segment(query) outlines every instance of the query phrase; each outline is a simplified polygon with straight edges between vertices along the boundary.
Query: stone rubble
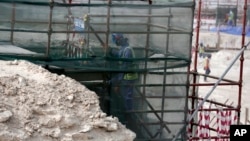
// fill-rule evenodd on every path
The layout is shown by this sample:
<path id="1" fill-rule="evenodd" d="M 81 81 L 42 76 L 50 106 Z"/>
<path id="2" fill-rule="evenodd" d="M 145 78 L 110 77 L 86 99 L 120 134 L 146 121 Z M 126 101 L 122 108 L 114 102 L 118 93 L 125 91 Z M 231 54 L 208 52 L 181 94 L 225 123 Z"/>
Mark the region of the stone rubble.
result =
<path id="1" fill-rule="evenodd" d="M 98 96 L 94 92 L 89 90 L 84 86 L 78 82 L 68 77 L 51 73 L 42 67 L 26 61 L 18 60 L 13 61 L 0 61 L 1 68 L 0 69 L 0 141 L 89 141 L 132 141 L 137 136 L 132 131 L 128 130 L 125 126 L 121 124 L 117 118 L 108 116 L 100 110 Z"/>

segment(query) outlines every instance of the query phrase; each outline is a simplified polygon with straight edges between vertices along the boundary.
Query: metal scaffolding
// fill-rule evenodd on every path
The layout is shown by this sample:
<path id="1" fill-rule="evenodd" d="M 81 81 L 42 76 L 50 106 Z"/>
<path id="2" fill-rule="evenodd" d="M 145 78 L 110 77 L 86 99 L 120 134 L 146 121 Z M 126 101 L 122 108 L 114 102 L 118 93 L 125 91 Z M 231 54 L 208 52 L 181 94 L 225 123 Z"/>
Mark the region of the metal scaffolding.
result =
<path id="1" fill-rule="evenodd" d="M 202 136 L 204 137 L 197 136 L 196 132 L 205 129 L 216 133 L 220 132 L 215 127 L 199 124 L 199 114 L 208 112 L 219 114 L 222 108 L 225 112 L 231 112 L 236 114 L 235 118 L 236 124 L 240 124 L 242 85 L 244 54 L 244 50 L 249 44 L 245 44 L 245 30 L 247 18 L 247 0 L 244 0 L 244 4 L 243 9 L 239 9 L 241 3 L 237 2 L 239 13 L 243 17 L 241 50 L 235 60 L 240 59 L 239 81 L 238 81 L 223 78 L 227 71 L 220 77 L 208 75 L 207 77 L 219 80 L 215 83 L 199 83 L 199 78 L 206 75 L 197 72 L 197 58 L 199 43 L 200 26 L 202 14 L 207 10 L 202 10 L 202 0 L 197 1 L 195 10 L 195 2 L 191 0 L 179 2 L 166 2 L 154 0 L 143 1 L 121 0 L 109 0 L 105 1 L 99 0 L 78 1 L 54 0 L 49 1 L 43 0 L 36 1 L 28 0 L 12 0 L 11 2 L 7 0 L 1 0 L 0 12 L 5 14 L 0 15 L 0 47 L 7 45 L 9 48 L 13 47 L 23 50 L 11 52 L 0 52 L 0 58 L 3 60 L 22 59 L 30 61 L 43 66 L 52 72 L 65 75 L 73 78 L 85 85 L 90 89 L 95 91 L 100 97 L 100 105 L 107 114 L 119 117 L 120 121 L 137 134 L 136 140 L 191 140 L 229 138 L 228 133 L 223 134 L 219 137 L 216 135 Z M 131 71 L 138 73 L 140 77 L 139 81 L 135 86 L 136 88 L 134 98 L 134 109 L 128 113 L 124 112 L 121 107 L 121 98 L 114 90 L 115 87 L 107 83 L 110 77 L 118 73 L 132 72 Z M 113 33 L 124 33 L 130 40 L 130 44 L 134 49 L 137 57 L 132 60 L 138 64 L 138 68 L 123 70 L 119 68 L 119 63 L 125 61 L 131 61 L 109 56 L 110 49 L 119 50 L 111 41 L 110 36 Z M 221 103 L 208 99 L 217 86 L 225 87 L 223 86 L 238 86 L 238 102 L 236 107 L 226 103 Z M 196 16 L 197 21 L 195 45 L 194 70 L 190 71 L 191 57 L 191 50 L 193 27 L 193 17 Z M 199 88 L 208 86 L 212 87 L 205 97 L 199 97 Z M 214 106 L 207 108 L 201 107 L 205 104 Z M 130 119 L 126 119 L 126 114 L 130 114 Z M 232 62 L 228 69 L 232 66 L 234 62 Z"/>
<path id="2" fill-rule="evenodd" d="M 0 33 L 1 43 L 9 42 L 14 46 L 34 52 L 34 54 L 15 52 L 11 53 L 1 52 L 0 57 L 3 60 L 22 59 L 27 60 L 42 66 L 51 71 L 71 77 L 85 85 L 90 89 L 95 91 L 100 97 L 100 105 L 107 114 L 118 117 L 120 121 L 137 134 L 136 140 L 171 140 L 175 138 L 179 140 L 187 140 L 186 132 L 183 132 L 176 136 L 183 126 L 187 124 L 186 120 L 188 115 L 188 94 L 190 86 L 197 87 L 196 83 L 190 85 L 189 74 L 194 74 L 194 79 L 196 79 L 198 74 L 189 72 L 189 66 L 191 62 L 191 51 L 194 10 L 195 4 L 193 0 L 180 1 L 176 2 L 172 1 L 167 2 L 154 0 L 143 1 L 139 0 L 110 0 L 106 1 L 100 0 L 77 1 L 55 0 L 48 1 L 44 0 L 35 1 L 31 0 L 12 0 L 11 2 L 7 0 L 1 0 L 1 5 L 0 12 L 5 14 L 0 15 L 1 22 L 0 27 L 1 35 Z M 122 107 L 121 97 L 118 93 L 114 91 L 115 87 L 107 83 L 110 77 L 119 73 L 128 73 L 135 72 L 139 74 L 139 81 L 135 85 L 134 105 L 133 110 L 129 112 L 125 112 Z M 128 37 L 130 46 L 135 50 L 136 58 L 132 59 L 139 66 L 135 69 L 128 69 L 126 70 L 119 68 L 119 63 L 132 60 L 128 60 L 109 56 L 110 49 L 116 50 L 120 49 L 113 44 L 109 36 L 113 33 L 122 33 Z"/>
<path id="3" fill-rule="evenodd" d="M 196 32 L 195 49 L 194 66 L 194 70 L 190 72 L 190 76 L 193 78 L 190 87 L 192 91 L 189 97 L 192 104 L 189 109 L 190 113 L 190 116 L 187 121 L 189 124 L 185 126 L 180 130 L 179 134 L 184 131 L 188 128 L 189 132 L 190 132 L 189 136 L 189 140 L 193 140 L 212 139 L 216 140 L 217 139 L 229 139 L 229 132 L 227 131 L 222 133 L 217 127 L 211 127 L 210 123 L 205 126 L 199 122 L 201 119 L 201 114 L 206 113 L 207 110 L 209 116 L 212 113 L 219 114 L 224 112 L 227 114 L 233 112 L 236 114 L 233 119 L 235 122 L 231 124 L 240 124 L 241 103 L 242 91 L 243 69 L 244 55 L 244 51 L 249 45 L 249 43 L 245 44 L 245 37 L 246 33 L 245 33 L 247 13 L 247 0 L 244 1 L 244 9 L 243 16 L 244 18 L 242 28 L 243 28 L 242 33 L 242 37 L 241 48 L 239 52 L 235 57 L 227 69 L 222 75 L 221 77 L 211 76 L 206 76 L 208 77 L 217 80 L 216 83 L 199 83 L 199 77 L 207 75 L 198 73 L 197 68 L 198 62 L 197 62 L 199 46 L 199 38 L 200 26 L 202 14 L 202 6 L 203 0 L 199 0 L 197 4 L 198 4 L 196 8 L 197 14 L 196 16 L 198 21 L 197 22 Z M 220 103 L 213 100 L 209 100 L 208 98 L 212 93 L 214 89 L 218 86 L 224 87 L 229 85 L 238 87 L 238 101 L 237 106 L 233 106 L 230 104 L 224 103 Z M 237 60 L 240 61 L 239 80 L 235 81 L 236 80 L 225 79 L 223 78 Z M 207 93 L 205 97 L 200 97 L 197 92 L 198 87 L 209 87 L 213 86 L 209 92 Z M 216 134 L 211 135 L 211 134 L 207 135 L 203 134 L 201 137 L 198 133 L 202 132 L 202 130 L 207 130 L 208 132 L 212 131 Z M 215 106 L 204 108 L 204 103 Z M 211 123 L 214 120 L 209 119 Z M 213 124 L 219 124 L 218 121 Z M 230 127 L 226 127 L 227 129 Z"/>

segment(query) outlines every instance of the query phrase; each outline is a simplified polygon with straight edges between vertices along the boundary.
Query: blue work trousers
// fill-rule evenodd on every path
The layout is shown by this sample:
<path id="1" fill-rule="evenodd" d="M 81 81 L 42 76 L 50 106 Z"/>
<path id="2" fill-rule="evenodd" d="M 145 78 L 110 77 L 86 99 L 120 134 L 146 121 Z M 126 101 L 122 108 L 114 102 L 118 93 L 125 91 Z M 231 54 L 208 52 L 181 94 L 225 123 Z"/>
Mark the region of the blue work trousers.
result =
<path id="1" fill-rule="evenodd" d="M 123 80 L 122 84 L 120 88 L 120 92 L 123 98 L 125 111 L 131 111 L 133 108 L 133 98 L 135 86 L 134 86 L 136 81 L 134 80 Z"/>

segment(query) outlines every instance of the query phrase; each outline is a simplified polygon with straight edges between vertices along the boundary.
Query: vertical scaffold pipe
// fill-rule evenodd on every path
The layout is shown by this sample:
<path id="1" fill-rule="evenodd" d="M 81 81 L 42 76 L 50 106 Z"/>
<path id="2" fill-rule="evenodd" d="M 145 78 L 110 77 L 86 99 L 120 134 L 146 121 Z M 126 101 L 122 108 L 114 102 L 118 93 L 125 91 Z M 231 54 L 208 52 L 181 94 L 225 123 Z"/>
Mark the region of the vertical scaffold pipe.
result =
<path id="1" fill-rule="evenodd" d="M 13 3 L 12 13 L 11 26 L 11 31 L 10 40 L 13 45 L 14 30 L 13 32 L 14 28 L 15 22 L 15 19 L 16 15 L 15 17 L 16 13 L 16 5 L 17 4 Z"/>
<path id="2" fill-rule="evenodd" d="M 48 31 L 48 40 L 46 52 L 46 57 L 48 57 L 50 52 L 51 37 L 52 31 L 52 16 L 54 4 L 54 0 L 51 0 L 50 3 L 50 11 L 49 16 Z"/>
<path id="3" fill-rule="evenodd" d="M 107 28 L 106 33 L 106 40 L 104 46 L 105 55 L 107 55 L 107 53 L 109 41 L 110 26 L 110 7 L 112 3 L 112 0 L 108 0 L 108 2 L 107 9 L 108 7 L 107 12 L 107 21 L 106 25 L 107 23 L 106 28 Z"/>
<path id="4" fill-rule="evenodd" d="M 194 64 L 193 84 L 196 84 L 197 80 L 197 64 L 198 58 L 197 60 L 198 55 L 199 45 L 199 38 L 200 24 L 201 14 L 201 10 L 202 0 L 199 0 L 198 10 L 197 13 L 198 11 L 197 20 L 196 35 L 196 40 L 194 41 L 196 41 L 195 45 Z M 192 97 L 196 97 L 196 87 L 198 87 L 194 85 L 192 89 Z M 191 109 L 194 109 L 195 107 L 195 99 L 191 99 L 193 100 L 190 102 L 192 102 Z M 193 130 L 193 126 L 191 124 L 191 131 Z M 193 122 L 193 118 L 192 121 L 190 122 Z"/>
<path id="5" fill-rule="evenodd" d="M 196 38 L 195 42 L 196 40 L 195 47 L 195 54 L 194 67 L 194 71 L 197 72 L 197 58 L 199 46 L 199 36 L 200 28 L 201 14 L 201 10 L 202 0 L 199 0 L 198 10 L 197 14 L 198 12 L 197 21 L 196 34 Z"/>
<path id="6" fill-rule="evenodd" d="M 87 32 L 88 30 L 87 37 L 87 47 L 90 48 L 89 45 L 90 38 L 90 34 L 89 31 L 90 31 L 89 27 L 89 23 L 88 21 L 87 28 Z M 88 6 L 88 14 L 90 14 L 90 6 Z M 91 1 L 89 0 L 88 1 L 88 5 L 90 5 Z"/>
<path id="7" fill-rule="evenodd" d="M 147 20 L 147 32 L 148 32 L 146 36 L 146 40 L 145 53 L 145 58 L 148 57 L 148 54 L 149 42 L 150 37 L 149 33 L 151 29 L 150 27 L 151 21 L 151 17 L 149 16 Z M 147 82 L 147 72 L 143 72 L 143 80 L 142 85 L 143 83 L 142 92 L 142 99 L 145 100 L 146 100 L 145 94 L 146 96 L 146 86 L 145 86 Z M 148 0 L 149 6 L 148 11 L 148 15 L 151 15 L 152 13 L 152 9 L 151 4 L 152 4 L 151 0 Z M 144 125 L 142 125 L 144 128 L 146 132 L 151 137 L 149 138 L 153 138 L 153 136 L 149 131 Z M 148 64 L 146 63 L 149 63 L 145 60 L 144 64 L 144 68 L 147 69 Z M 145 107 L 144 102 L 142 102 L 142 107 Z M 160 115 L 159 117 L 158 115 L 159 119 L 161 119 Z"/>
<path id="8" fill-rule="evenodd" d="M 200 102 L 198 106 L 192 114 L 187 120 L 187 123 L 189 123 L 194 117 L 197 113 L 199 109 L 203 106 L 206 101 L 212 93 L 222 80 L 228 72 L 232 67 L 234 64 L 240 57 L 244 51 L 250 44 L 250 42 L 248 42 L 247 45 L 242 46 L 241 50 L 240 51 L 235 57 L 224 72 L 217 81 L 211 89 L 209 92 L 208 90 L 208 92 L 202 101 L 203 102 Z M 172 141 L 176 141 L 176 140 L 180 135 L 183 131 L 185 131 L 187 125 L 185 124 L 180 130 L 175 137 L 174 137 Z"/>
<path id="9" fill-rule="evenodd" d="M 150 37 L 149 33 L 151 29 L 150 27 L 151 21 L 151 16 L 148 16 L 147 21 L 147 31 L 146 38 L 145 53 L 145 59 L 146 57 L 147 58 L 149 53 L 148 51 L 149 47 L 149 43 Z M 147 82 L 147 72 L 145 72 L 147 71 L 143 72 L 143 80 L 142 84 L 143 82 L 142 93 L 142 98 L 145 99 L 147 98 L 145 98 L 146 90 L 146 86 L 145 86 Z M 151 15 L 152 13 L 152 6 L 151 8 L 152 3 L 151 0 L 148 0 L 149 7 L 148 10 L 148 15 Z M 148 62 L 145 60 L 147 59 L 143 60 L 145 61 L 144 64 L 144 69 L 147 69 L 148 65 Z M 141 104 L 143 104 L 142 107 L 144 107 L 144 103 Z"/>
<path id="10" fill-rule="evenodd" d="M 67 23 L 67 30 L 68 31 L 70 31 L 71 29 L 70 30 L 71 26 L 71 19 L 70 18 L 72 17 L 69 17 L 73 14 L 72 13 L 70 9 L 70 7 L 68 7 Z M 66 37 L 66 41 L 68 45 L 66 46 L 69 46 L 70 37 L 70 33 L 68 32 L 67 33 Z M 66 4 L 67 3 L 66 0 L 62 0 L 64 4 L 65 3 Z M 73 3 L 71 2 L 73 1 L 69 0 L 69 4 Z"/>
<path id="11" fill-rule="evenodd" d="M 244 54 L 243 52 L 240 58 L 240 69 L 239 84 L 239 89 L 238 104 L 238 117 L 237 124 L 240 124 L 240 115 L 241 109 L 240 111 L 241 107 L 241 103 L 242 89 L 243 73 L 243 66 L 244 58 Z M 247 0 L 245 0 L 244 7 L 243 23 L 242 28 L 242 41 L 241 43 L 242 47 L 244 46 L 245 42 L 245 36 L 246 32 L 245 34 L 246 30 L 245 32 L 246 28 L 246 21 L 247 15 L 246 17 L 247 9 Z"/>

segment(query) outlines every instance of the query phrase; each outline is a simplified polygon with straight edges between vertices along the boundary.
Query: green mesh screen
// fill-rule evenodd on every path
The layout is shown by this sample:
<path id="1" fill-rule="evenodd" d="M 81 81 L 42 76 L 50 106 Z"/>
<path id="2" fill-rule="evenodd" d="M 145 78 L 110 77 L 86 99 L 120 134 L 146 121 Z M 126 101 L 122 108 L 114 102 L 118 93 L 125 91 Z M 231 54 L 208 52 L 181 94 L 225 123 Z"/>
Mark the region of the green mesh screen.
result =
<path id="1" fill-rule="evenodd" d="M 110 2 L 102 0 L 73 0 L 73 4 L 69 4 L 67 0 L 55 0 L 51 2 L 47 0 L 1 0 L 0 5 L 0 58 L 5 60 L 16 59 L 23 59 L 31 61 L 37 64 L 52 66 L 68 70 L 80 72 L 74 77 L 86 81 L 87 77 L 81 77 L 80 74 L 87 72 L 96 72 L 101 74 L 101 86 L 93 83 L 89 83 L 91 88 L 95 89 L 99 94 L 104 103 L 105 111 L 112 115 L 119 117 L 120 121 L 137 134 L 137 140 L 148 140 L 152 139 L 157 140 L 171 140 L 177 133 L 185 123 L 187 109 L 188 75 L 188 66 L 191 61 L 191 48 L 193 25 L 194 4 L 193 0 L 166 1 L 160 0 L 153 0 L 151 5 L 148 1 L 134 0 L 111 0 Z M 118 73 L 132 72 L 138 72 L 139 78 L 135 85 L 135 91 L 133 97 L 133 110 L 128 113 L 123 111 L 123 99 L 114 89 L 115 86 L 106 84 L 105 81 Z M 136 57 L 131 60 L 116 58 L 108 54 L 112 50 L 120 50 L 112 41 L 111 38 L 111 33 L 121 33 L 128 39 L 130 47 L 134 49 Z M 119 64 L 125 61 L 133 61 L 137 64 L 136 68 L 121 69 Z M 179 139 L 186 140 L 185 132 Z"/>

